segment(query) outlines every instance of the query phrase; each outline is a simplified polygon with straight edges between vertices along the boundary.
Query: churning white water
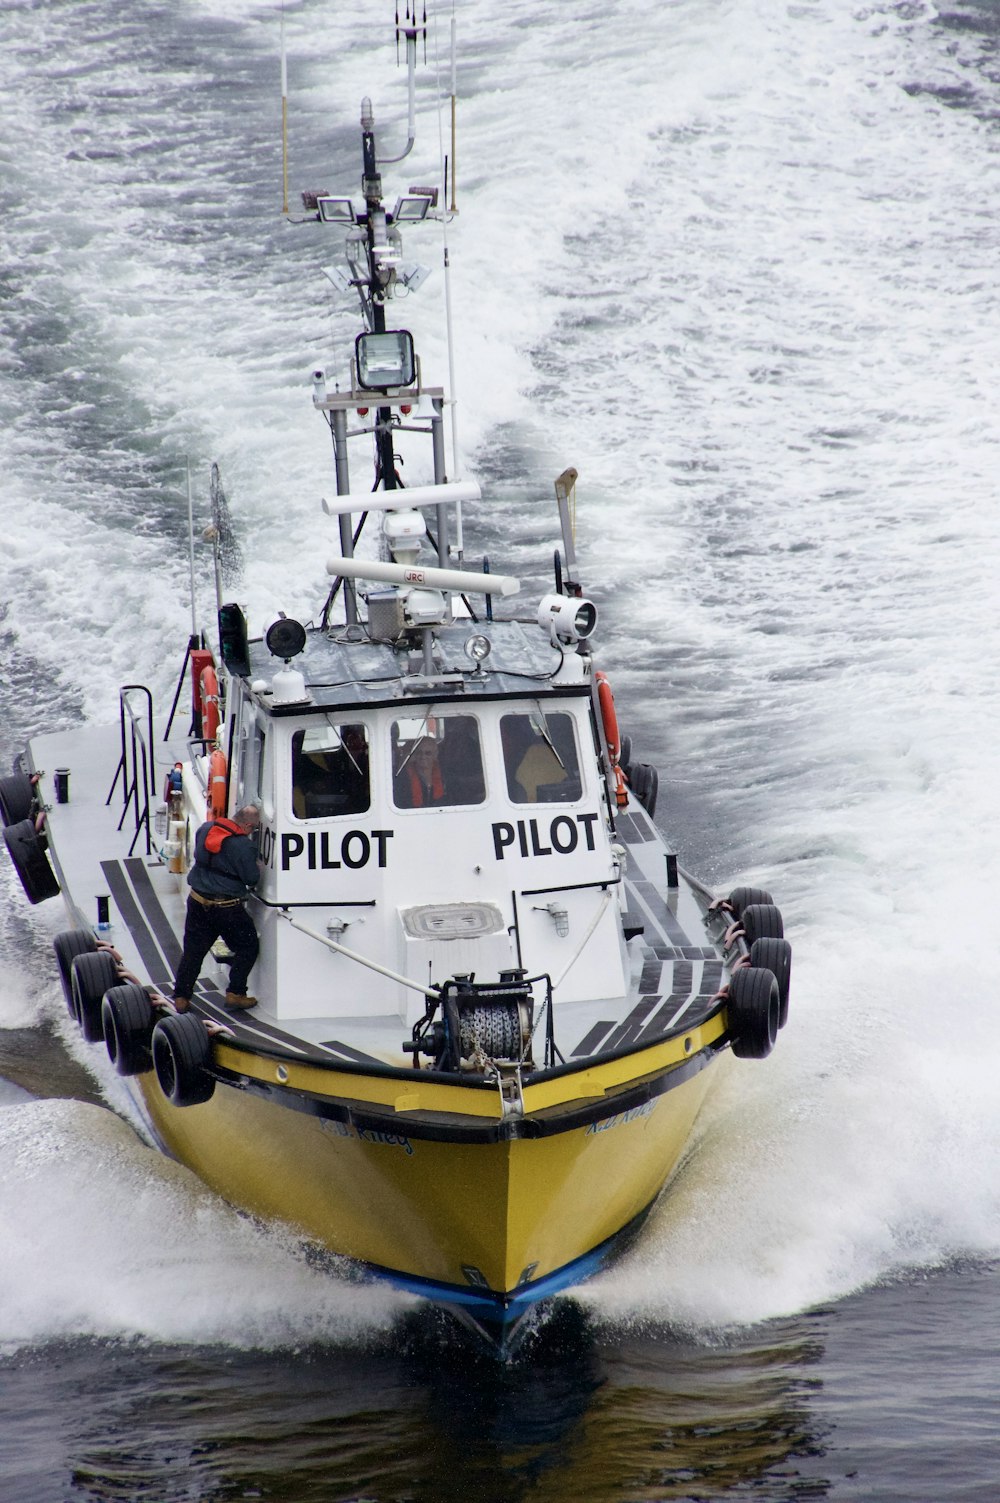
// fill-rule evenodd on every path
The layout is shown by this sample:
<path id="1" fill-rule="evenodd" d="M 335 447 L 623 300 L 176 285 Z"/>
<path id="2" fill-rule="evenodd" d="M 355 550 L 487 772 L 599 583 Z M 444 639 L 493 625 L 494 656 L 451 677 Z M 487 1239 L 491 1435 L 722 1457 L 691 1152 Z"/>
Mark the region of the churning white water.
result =
<path id="1" fill-rule="evenodd" d="M 638 753 L 661 768 L 660 818 L 687 864 L 723 890 L 747 877 L 771 888 L 795 948 L 791 1022 L 766 1065 L 735 1062 L 705 1112 L 694 1149 L 633 1253 L 583 1292 L 598 1317 L 719 1325 L 804 1308 L 909 1265 L 1000 1249 L 995 985 L 990 976 L 991 898 L 1000 878 L 998 516 L 991 489 L 1000 450 L 996 203 L 1000 162 L 971 37 L 929 5 L 628 0 L 613 6 L 459 0 L 459 214 L 450 227 L 462 469 L 484 478 L 485 508 L 467 519 L 469 555 L 522 574 L 527 598 L 542 592 L 556 535 L 551 479 L 577 465 L 582 576 L 604 612 L 599 648 Z M 277 6 L 228 0 L 120 9 L 100 0 L 82 7 L 9 6 L 1 99 L 4 321 L 0 333 L 0 578 L 7 757 L 28 729 L 108 714 L 125 679 L 171 693 L 188 625 L 185 460 L 204 519 L 209 464 L 219 462 L 247 565 L 242 593 L 255 629 L 278 608 L 309 617 L 326 593 L 322 561 L 336 546 L 318 499 L 334 489 L 327 432 L 309 404 L 312 369 L 346 370 L 354 313 L 319 272 L 340 254 L 337 230 L 281 222 Z M 0 1340 L 77 1332 L 267 1342 L 389 1318 L 393 1300 L 324 1283 L 283 1234 L 250 1227 L 93 1106 L 0 1099 Z M 404 74 L 394 72 L 389 5 L 288 3 L 292 186 L 358 193 L 358 103 L 370 93 L 390 151 L 405 140 Z M 59 916 L 36 912 L 4 922 L 0 1022 L 9 1029 L 60 1015 L 45 943 Z M 411 229 L 405 250 L 435 272 L 405 312 L 431 380 L 447 379 L 440 229 Z M 387 197 L 437 175 L 436 74 L 447 90 L 449 8 L 432 25 L 414 156 L 386 173 Z M 208 558 L 200 556 L 200 619 L 210 611 Z M 21 902 L 5 867 L 4 899 Z"/>

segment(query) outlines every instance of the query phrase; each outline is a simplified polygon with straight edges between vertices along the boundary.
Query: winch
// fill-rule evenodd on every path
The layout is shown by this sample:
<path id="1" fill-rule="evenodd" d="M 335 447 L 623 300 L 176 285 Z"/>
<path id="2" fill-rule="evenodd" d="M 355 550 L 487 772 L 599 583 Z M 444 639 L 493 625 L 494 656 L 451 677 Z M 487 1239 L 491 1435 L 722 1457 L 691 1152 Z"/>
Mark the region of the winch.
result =
<path id="1" fill-rule="evenodd" d="M 414 1026 L 412 1038 L 403 1042 L 403 1051 L 413 1055 L 414 1068 L 420 1068 L 420 1054 L 431 1057 L 435 1070 L 483 1072 L 492 1062 L 517 1063 L 532 1069 L 531 1049 L 534 1009 L 532 989 L 523 969 L 502 970 L 498 982 L 476 983 L 473 974 L 455 976 L 443 984 L 436 995 L 428 998 L 426 1013 Z"/>

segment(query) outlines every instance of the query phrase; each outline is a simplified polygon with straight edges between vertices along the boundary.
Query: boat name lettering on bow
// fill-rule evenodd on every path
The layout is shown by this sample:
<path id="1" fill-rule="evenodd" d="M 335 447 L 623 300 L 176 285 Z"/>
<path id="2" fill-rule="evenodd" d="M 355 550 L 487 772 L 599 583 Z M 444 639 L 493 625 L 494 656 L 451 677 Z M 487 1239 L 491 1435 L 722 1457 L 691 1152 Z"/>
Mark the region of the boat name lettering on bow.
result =
<path id="1" fill-rule="evenodd" d="M 402 1148 L 408 1156 L 412 1156 L 414 1151 L 411 1142 L 406 1136 L 384 1132 L 372 1129 L 354 1128 L 358 1139 L 362 1142 L 383 1144 L 382 1145 Z"/>
<path id="2" fill-rule="evenodd" d="M 594 1134 L 606 1131 L 641 1118 L 651 1116 L 658 1102 L 654 1099 L 599 1122 L 592 1122 L 586 1129 L 587 1134 Z"/>
<path id="3" fill-rule="evenodd" d="M 285 832 L 280 837 L 281 871 L 288 871 L 293 863 L 303 857 L 305 866 L 310 870 L 360 869 L 366 866 L 374 856 L 380 869 L 386 868 L 388 843 L 395 831 L 382 829 L 367 831 L 352 829 L 340 836 L 334 831 L 310 831 L 304 835 L 297 832 Z M 267 827 L 261 832 L 260 847 L 261 858 L 267 866 L 273 867 L 278 836 Z"/>
<path id="4" fill-rule="evenodd" d="M 575 851 L 579 845 L 581 828 L 587 851 L 595 851 L 594 827 L 599 816 L 593 812 L 573 816 L 561 814 L 551 819 L 546 838 L 540 833 L 538 819 L 494 822 L 492 828 L 496 860 L 504 860 L 507 849 L 515 849 L 515 853 L 523 857 L 555 854 L 566 855 Z"/>
<path id="5" fill-rule="evenodd" d="M 325 1119 L 321 1121 L 321 1128 L 332 1136 L 355 1139 L 361 1142 L 380 1144 L 385 1146 L 402 1148 L 408 1156 L 413 1156 L 414 1150 L 411 1140 L 407 1136 L 349 1125 L 338 1120 Z"/>

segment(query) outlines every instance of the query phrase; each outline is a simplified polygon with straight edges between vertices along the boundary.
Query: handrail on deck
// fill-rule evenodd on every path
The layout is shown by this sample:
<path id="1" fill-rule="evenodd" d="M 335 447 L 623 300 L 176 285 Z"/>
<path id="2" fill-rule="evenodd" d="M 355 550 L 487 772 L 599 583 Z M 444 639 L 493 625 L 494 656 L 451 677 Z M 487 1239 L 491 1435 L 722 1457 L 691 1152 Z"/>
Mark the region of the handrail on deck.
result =
<path id="1" fill-rule="evenodd" d="M 120 776 L 122 780 L 123 809 L 117 828 L 121 830 L 132 809 L 135 830 L 128 854 L 132 855 L 141 832 L 145 829 L 145 855 L 151 855 L 153 850 L 150 806 L 155 797 L 156 781 L 153 747 L 153 706 L 151 690 L 141 684 L 127 684 L 120 689 L 120 756 L 112 784 L 106 799 L 106 806 L 111 804 Z M 132 702 L 132 695 L 143 696 L 144 704 L 137 708 Z"/>

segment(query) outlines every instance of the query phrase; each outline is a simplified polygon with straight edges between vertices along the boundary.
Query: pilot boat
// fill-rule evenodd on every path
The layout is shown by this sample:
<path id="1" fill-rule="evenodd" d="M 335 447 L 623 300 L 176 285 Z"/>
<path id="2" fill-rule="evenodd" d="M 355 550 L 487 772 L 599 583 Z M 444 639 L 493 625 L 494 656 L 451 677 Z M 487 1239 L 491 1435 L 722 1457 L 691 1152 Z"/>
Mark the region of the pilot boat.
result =
<path id="1" fill-rule="evenodd" d="M 328 500 L 326 599 L 309 625 L 281 616 L 257 638 L 240 604 L 219 598 L 217 628 L 190 637 L 172 706 L 157 705 L 145 685 L 123 685 L 108 724 L 35 735 L 0 788 L 5 844 L 31 903 L 62 895 L 69 925 L 53 942 L 67 1005 L 85 1037 L 127 1082 L 151 1139 L 238 1208 L 283 1222 L 360 1269 L 446 1307 L 507 1348 L 528 1310 L 592 1273 L 636 1231 L 670 1179 L 721 1060 L 766 1058 L 787 1015 L 791 951 L 768 892 L 741 886 L 720 899 L 684 870 L 654 820 L 659 779 L 620 733 L 611 686 L 595 655 L 597 608 L 581 587 L 570 513 L 577 472 L 567 469 L 555 484 L 560 537 L 552 589 L 523 611 L 516 577 L 464 564 L 465 516 L 481 498 L 475 480 L 447 478 L 444 388 L 425 385 L 412 334 L 390 320 L 394 295 L 420 279 L 401 259 L 401 227 L 447 214 L 435 189 L 413 188 L 387 208 L 370 104 L 361 113 L 362 200 L 306 194 L 307 213 L 344 234 L 348 284 L 359 292 L 363 323 L 343 387 L 314 372 L 312 402 L 332 432 L 337 495 Z M 260 939 L 252 1010 L 227 1007 L 227 955 L 214 948 L 185 1012 L 173 1004 L 196 831 L 251 805 L 259 812 L 258 885 L 246 902 Z M 403 428 L 429 446 L 431 482 L 403 487 L 394 447 Z M 375 489 L 351 490 L 349 442 L 359 434 L 375 450 Z M 411 81 L 418 32 L 404 27 Z M 191 720 L 178 711 L 191 686 Z"/>

